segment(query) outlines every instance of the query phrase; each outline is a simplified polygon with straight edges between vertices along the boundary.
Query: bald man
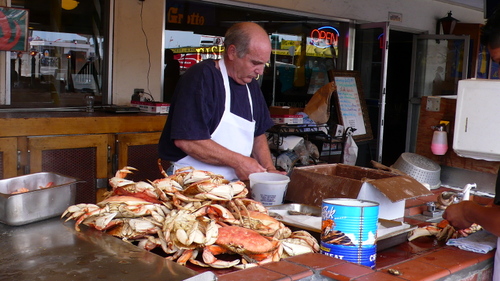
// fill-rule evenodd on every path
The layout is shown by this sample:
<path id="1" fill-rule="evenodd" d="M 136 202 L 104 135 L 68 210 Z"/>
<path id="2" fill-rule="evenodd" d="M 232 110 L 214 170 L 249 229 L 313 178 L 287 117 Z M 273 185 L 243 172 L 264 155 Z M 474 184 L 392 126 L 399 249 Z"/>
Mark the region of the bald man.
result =
<path id="1" fill-rule="evenodd" d="M 265 65 L 270 61 L 271 45 L 268 33 L 258 24 L 250 22 L 241 22 L 232 26 L 227 30 L 224 41 L 225 51 L 221 60 L 205 60 L 191 67 L 182 77 L 174 94 L 168 118 L 159 143 L 160 158 L 172 163 L 175 170 L 188 166 L 222 175 L 228 180 L 248 180 L 249 174 L 259 172 L 284 173 L 276 170 L 272 160 L 265 133 L 267 129 L 274 125 L 261 90 L 256 79 L 263 74 Z"/>

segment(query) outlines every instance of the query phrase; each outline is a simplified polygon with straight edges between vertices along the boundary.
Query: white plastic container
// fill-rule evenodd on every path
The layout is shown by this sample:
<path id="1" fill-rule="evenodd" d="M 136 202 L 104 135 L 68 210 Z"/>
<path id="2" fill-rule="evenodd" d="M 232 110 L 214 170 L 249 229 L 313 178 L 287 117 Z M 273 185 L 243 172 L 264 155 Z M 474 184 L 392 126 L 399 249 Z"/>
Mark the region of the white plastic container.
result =
<path id="1" fill-rule="evenodd" d="M 454 133 L 453 140 L 453 149 L 459 156 L 482 160 L 493 161 L 500 161 L 500 129 L 499 131 L 500 117 L 498 111 L 500 104 L 500 97 L 499 93 L 500 85 L 500 80 L 492 79 L 465 79 L 458 82 L 457 98 Z"/>
<path id="2" fill-rule="evenodd" d="M 280 174 L 274 173 L 268 173 L 264 172 L 262 173 L 254 173 L 249 175 L 250 184 L 252 200 L 253 199 L 260 202 L 266 206 L 277 205 L 282 204 L 285 196 L 287 187 L 290 180 L 288 176 Z"/>

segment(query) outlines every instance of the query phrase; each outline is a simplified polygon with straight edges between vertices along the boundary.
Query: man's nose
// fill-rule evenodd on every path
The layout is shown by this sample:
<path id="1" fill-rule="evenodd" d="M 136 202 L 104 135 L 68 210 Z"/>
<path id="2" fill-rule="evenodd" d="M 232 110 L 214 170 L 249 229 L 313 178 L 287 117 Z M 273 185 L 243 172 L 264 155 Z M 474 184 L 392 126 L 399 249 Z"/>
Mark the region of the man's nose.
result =
<path id="1" fill-rule="evenodd" d="M 263 75 L 264 71 L 265 65 L 261 66 L 259 66 L 257 67 L 255 72 L 259 75 Z"/>

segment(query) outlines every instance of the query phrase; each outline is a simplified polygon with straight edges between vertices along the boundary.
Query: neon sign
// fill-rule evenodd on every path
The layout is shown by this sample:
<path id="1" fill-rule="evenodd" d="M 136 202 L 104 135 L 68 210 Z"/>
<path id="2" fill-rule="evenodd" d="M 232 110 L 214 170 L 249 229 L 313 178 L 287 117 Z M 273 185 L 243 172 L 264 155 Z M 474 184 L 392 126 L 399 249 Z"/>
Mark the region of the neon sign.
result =
<path id="1" fill-rule="evenodd" d="M 317 47 L 322 48 L 337 47 L 338 45 L 338 40 L 339 34 L 338 30 L 331 26 L 325 26 L 315 29 L 312 30 L 310 35 L 311 39 L 311 44 Z"/>
<path id="2" fill-rule="evenodd" d="M 205 47 L 192 47 L 174 48 L 170 49 L 175 53 L 174 58 L 179 61 L 182 69 L 186 69 L 199 62 L 203 60 L 212 58 L 213 59 L 220 59 L 224 50 L 224 46 L 220 45 Z"/>
<path id="3" fill-rule="evenodd" d="M 168 9 L 167 18 L 167 22 L 169 23 L 180 24 L 183 22 L 185 15 L 187 19 L 186 22 L 189 25 L 201 25 L 199 26 L 205 25 L 205 18 L 204 16 L 199 14 L 200 13 L 192 13 L 188 15 L 186 15 L 179 11 L 179 8 L 175 7 L 171 7 Z"/>
<path id="4" fill-rule="evenodd" d="M 206 47 L 196 48 L 196 51 L 197 55 L 200 59 L 201 60 L 202 59 L 202 55 L 204 55 L 204 57 L 203 59 L 213 58 L 214 59 L 220 59 L 221 57 L 221 53 L 224 52 L 224 47 L 220 45 L 216 45 L 218 46 Z"/>

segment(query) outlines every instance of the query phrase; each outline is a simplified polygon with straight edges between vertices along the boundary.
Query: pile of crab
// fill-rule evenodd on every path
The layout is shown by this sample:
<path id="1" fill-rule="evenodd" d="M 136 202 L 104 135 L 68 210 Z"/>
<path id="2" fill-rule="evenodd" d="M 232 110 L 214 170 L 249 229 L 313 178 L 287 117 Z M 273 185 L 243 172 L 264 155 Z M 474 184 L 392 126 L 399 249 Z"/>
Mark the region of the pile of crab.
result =
<path id="1" fill-rule="evenodd" d="M 165 252 L 167 258 L 184 265 L 188 262 L 204 267 L 225 268 L 233 267 L 242 268 L 279 260 L 286 257 L 311 252 L 319 252 L 318 241 L 306 231 L 297 231 L 292 233 L 290 229 L 269 215 L 267 210 L 261 203 L 247 198 L 248 190 L 242 181 L 231 182 L 219 175 L 206 171 L 195 170 L 191 166 L 179 170 L 169 177 L 159 163 L 163 178 L 148 182 L 142 181 L 136 182 L 126 179 L 126 175 L 136 169 L 127 166 L 116 172 L 115 176 L 108 181 L 112 189 L 104 200 L 95 204 L 79 204 L 70 206 L 61 217 L 75 220 L 75 228 L 78 232 L 82 224 L 110 234 L 149 250 L 159 247 Z"/>

